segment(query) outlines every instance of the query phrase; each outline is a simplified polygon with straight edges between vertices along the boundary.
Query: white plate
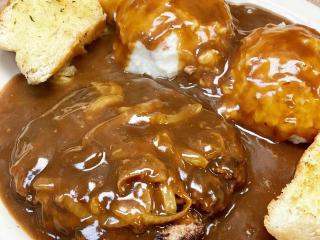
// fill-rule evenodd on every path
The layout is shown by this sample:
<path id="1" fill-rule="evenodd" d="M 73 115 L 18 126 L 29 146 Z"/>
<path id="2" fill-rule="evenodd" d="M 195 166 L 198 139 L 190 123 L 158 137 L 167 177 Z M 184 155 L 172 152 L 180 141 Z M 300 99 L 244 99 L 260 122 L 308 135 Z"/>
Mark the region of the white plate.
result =
<path id="1" fill-rule="evenodd" d="M 296 23 L 300 23 L 312 27 L 320 32 L 320 9 L 306 0 L 229 0 L 229 2 L 237 4 L 250 3 L 270 10 Z M 0 200 L 0 240 L 8 239 L 13 240 L 26 240 L 31 239 L 23 231 L 14 220 L 10 215 Z M 18 73 L 19 71 L 14 60 L 14 54 L 0 51 L 0 89 L 9 81 L 11 77 Z M 1 0 L 0 1 L 0 7 L 1 5 Z"/>

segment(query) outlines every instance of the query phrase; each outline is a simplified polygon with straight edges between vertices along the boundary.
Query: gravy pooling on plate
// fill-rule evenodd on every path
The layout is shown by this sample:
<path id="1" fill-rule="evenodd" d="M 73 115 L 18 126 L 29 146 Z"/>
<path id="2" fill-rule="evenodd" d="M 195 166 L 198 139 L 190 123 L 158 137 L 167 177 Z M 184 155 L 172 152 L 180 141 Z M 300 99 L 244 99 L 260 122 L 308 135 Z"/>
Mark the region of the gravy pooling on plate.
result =
<path id="1" fill-rule="evenodd" d="M 149 102 L 157 93 L 164 102 L 169 101 L 173 112 L 166 109 L 163 113 L 168 114 L 186 116 L 201 112 L 198 118 L 205 121 L 203 126 L 195 115 L 181 125 L 166 126 L 144 131 L 146 121 L 170 121 L 163 115 L 147 113 L 142 119 L 137 116 L 133 123 L 141 122 L 131 128 L 125 124 L 113 125 L 117 131 L 107 129 L 109 134 L 115 134 L 115 139 L 134 139 L 134 148 L 130 149 L 130 141 L 123 146 L 127 155 L 118 164 L 130 164 L 129 156 L 145 152 L 154 153 L 159 145 L 159 139 L 173 139 L 181 153 L 188 144 L 186 134 L 190 134 L 190 139 L 201 133 L 201 126 L 225 127 L 215 130 L 214 140 L 220 139 L 219 134 L 236 146 L 227 151 L 228 155 L 236 157 L 228 163 L 243 163 L 246 155 L 248 162 L 247 187 L 240 193 L 215 209 L 214 204 L 210 206 L 210 201 L 199 201 L 192 209 L 197 210 L 196 214 L 206 225 L 205 239 L 272 239 L 263 227 L 263 220 L 268 202 L 277 195 L 285 184 L 292 178 L 296 163 L 304 150 L 304 146 L 295 146 L 285 143 L 272 143 L 241 128 L 239 136 L 242 142 L 235 137 L 237 131 L 214 113 L 200 109 L 200 104 L 175 91 L 191 95 L 200 100 L 203 106 L 215 111 L 217 106 L 214 89 L 207 98 L 202 98 L 203 91 L 195 86 L 189 85 L 188 76 L 182 75 L 173 82 L 167 83 L 163 81 L 156 83 L 151 80 L 134 80 L 137 76 L 124 74 L 114 62 L 112 54 L 112 37 L 108 36 L 99 40 L 90 47 L 87 55 L 78 58 L 73 62 L 79 71 L 71 83 L 61 85 L 52 82 L 39 86 L 28 87 L 22 77 L 18 76 L 7 85 L 0 96 L 0 132 L 2 136 L 0 143 L 1 193 L 2 199 L 16 218 L 35 239 L 70 239 L 72 234 L 64 231 L 63 224 L 70 224 L 70 229 L 82 217 L 86 220 L 93 217 L 86 215 L 63 219 L 62 224 L 50 222 L 56 227 L 47 229 L 41 223 L 45 222 L 40 220 L 47 212 L 54 215 L 60 204 L 64 208 L 60 213 L 68 215 L 72 204 L 72 194 L 84 188 L 94 191 L 99 183 L 90 184 L 87 178 L 94 177 L 83 173 L 101 166 L 110 167 L 100 148 L 101 142 L 108 142 L 108 136 L 100 132 L 96 136 L 94 131 L 80 140 L 73 135 L 86 136 L 88 126 L 81 126 L 89 123 L 93 126 L 107 116 L 127 116 L 125 111 L 129 111 L 125 96 L 130 96 L 130 108 L 144 101 Z M 93 220 L 78 236 L 94 239 L 152 239 L 162 231 L 162 227 L 132 230 L 132 226 L 137 222 L 133 218 L 129 228 L 111 229 L 101 229 Z M 269 23 L 278 23 L 285 21 L 267 12 L 244 6 L 238 7 L 232 6 L 232 11 L 238 31 L 237 39 L 241 39 L 253 29 Z M 171 206 L 153 209 L 163 214 L 183 211 L 186 207 L 190 208 L 190 198 L 197 199 L 198 194 L 187 194 L 180 190 L 173 190 L 176 196 L 171 198 L 176 202 L 176 208 Z M 207 172 L 202 169 L 208 163 L 202 158 L 187 158 L 182 160 L 191 166 L 192 177 L 199 175 L 201 181 L 206 180 L 200 175 L 208 174 L 217 178 L 221 172 Z M 51 165 L 45 160 L 53 155 L 52 149 L 62 148 L 71 150 L 62 155 L 45 178 L 32 179 L 36 175 L 46 174 L 45 167 Z M 117 190 L 126 192 L 128 188 L 137 187 L 141 197 L 149 199 L 146 189 L 156 182 L 148 181 L 135 187 L 124 181 L 118 181 Z M 89 84 L 96 81 L 99 90 L 100 83 L 118 85 L 112 92 L 113 100 L 106 100 L 101 92 Z M 36 153 L 35 156 L 43 157 L 39 163 L 23 166 L 23 153 Z M 64 176 L 68 179 L 62 188 L 62 192 L 53 198 L 50 192 L 53 186 L 60 186 L 58 176 Z M 69 118 L 68 125 L 64 125 L 59 133 L 52 122 L 56 116 L 56 123 L 65 117 Z M 74 156 L 82 156 L 96 151 L 97 156 L 78 162 Z M 16 190 L 8 172 L 11 159 L 14 159 L 11 172 L 15 176 Z M 99 105 L 105 106 L 106 101 L 118 107 L 102 111 Z M 103 175 L 108 181 L 102 178 L 102 183 L 112 184 L 117 178 Z M 207 217 L 222 210 L 229 205 L 228 211 L 213 218 Z M 237 181 L 241 187 L 244 178 L 243 169 L 239 167 L 241 176 Z M 42 204 L 34 206 L 19 196 L 15 190 L 32 202 Z M 164 189 L 173 188 L 163 177 Z M 74 101 L 73 105 L 62 107 L 67 97 L 67 101 Z M 79 213 L 84 205 L 76 205 L 74 213 Z M 41 209 L 41 206 L 49 206 L 56 203 L 57 208 Z M 154 156 L 148 154 L 143 162 L 148 163 Z M 84 102 L 78 102 L 78 97 L 82 99 L 88 93 L 88 99 Z M 194 155 L 196 142 L 191 142 L 192 155 Z M 35 190 L 41 189 L 50 193 L 38 194 Z M 34 189 L 30 188 L 33 179 L 37 184 Z M 138 203 L 137 210 L 145 211 L 146 205 L 141 208 Z M 233 50 L 237 49 L 239 41 L 235 40 Z M 187 180 L 181 185 L 191 186 L 191 182 Z M 83 151 L 83 146 L 89 146 L 89 152 Z M 48 176 L 58 182 L 47 182 Z M 183 114 L 183 106 L 191 106 Z M 17 136 L 22 136 L 20 140 L 15 147 Z M 220 178 L 225 183 L 232 178 Z M 215 79 L 211 74 L 202 77 Z M 79 175 L 72 175 L 75 171 L 83 172 Z M 69 186 L 70 194 L 63 194 Z M 84 191 L 83 198 L 84 202 L 88 200 Z M 167 84 L 166 89 L 157 84 Z M 97 113 L 92 115 L 85 108 Z M 37 148 L 33 143 L 46 147 Z M 197 187 L 207 185 L 205 181 Z M 71 166 L 70 172 L 63 173 Z M 171 167 L 177 164 L 168 162 Z M 181 179 L 181 175 L 172 179 Z M 179 188 L 179 184 L 175 184 L 174 188 Z M 112 195 L 113 191 L 104 191 Z M 161 192 L 152 196 L 161 196 Z M 61 224 L 60 231 L 55 230 Z M 78 145 L 82 146 L 79 148 L 71 148 Z M 159 205 L 164 205 L 160 198 Z M 110 171 L 111 176 L 117 172 Z M 99 127 L 107 127 L 104 123 Z M 59 142 L 55 135 L 59 134 Z M 88 184 L 82 186 L 81 181 Z M 81 112 L 81 117 L 75 111 Z M 165 168 L 157 167 L 159 171 Z M 60 113 L 51 115 L 56 111 Z M 214 122 L 208 123 L 212 118 Z M 46 131 L 45 137 L 42 131 Z M 72 191 L 78 184 L 78 188 Z"/>

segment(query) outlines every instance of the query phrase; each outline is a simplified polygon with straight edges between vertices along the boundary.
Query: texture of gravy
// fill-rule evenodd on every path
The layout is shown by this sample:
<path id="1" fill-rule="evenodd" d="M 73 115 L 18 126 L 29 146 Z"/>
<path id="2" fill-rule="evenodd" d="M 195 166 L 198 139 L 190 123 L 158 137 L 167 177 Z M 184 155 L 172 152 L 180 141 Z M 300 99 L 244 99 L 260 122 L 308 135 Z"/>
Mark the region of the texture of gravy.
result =
<path id="1" fill-rule="evenodd" d="M 50 82 L 40 86 L 28 86 L 24 78 L 20 75 L 12 80 L 1 93 L 0 98 L 1 105 L 0 110 L 0 165 L 2 172 L 0 176 L 0 185 L 1 199 L 21 225 L 36 239 L 61 239 L 54 233 L 48 233 L 38 225 L 33 208 L 22 201 L 10 187 L 11 181 L 8 170 L 13 145 L 17 136 L 28 122 L 43 113 L 71 91 L 88 85 L 92 80 L 100 81 L 106 78 L 121 77 L 129 80 L 132 76 L 122 73 L 121 69 L 117 67 L 112 59 L 112 45 L 110 37 L 105 37 L 90 46 L 88 54 L 77 58 L 74 63 L 78 70 L 76 78 L 71 84 L 59 85 Z M 267 204 L 280 192 L 283 186 L 289 182 L 293 175 L 297 161 L 305 149 L 304 146 L 296 146 L 285 143 L 273 143 L 241 129 L 242 142 L 249 153 L 249 163 L 248 170 L 249 174 L 247 189 L 237 196 L 237 199 L 226 215 L 207 224 L 207 230 L 205 239 L 259 239 L 263 240 L 272 239 L 263 226 L 263 218 L 266 213 Z M 232 12 L 235 18 L 235 23 L 239 31 L 238 40 L 257 27 L 263 26 L 268 23 L 279 23 L 283 20 L 269 13 L 249 7 L 232 7 Z M 215 91 L 202 98 L 202 91 L 188 82 L 185 76 L 179 76 L 176 82 L 165 83 L 170 87 L 187 93 L 202 101 L 209 107 L 215 108 Z M 104 239 L 152 239 L 154 235 L 153 231 L 140 235 L 135 235 L 127 229 L 115 231 L 109 231 Z M 233 48 L 237 49 L 238 41 L 236 41 Z M 96 235 L 95 230 L 91 234 Z"/>

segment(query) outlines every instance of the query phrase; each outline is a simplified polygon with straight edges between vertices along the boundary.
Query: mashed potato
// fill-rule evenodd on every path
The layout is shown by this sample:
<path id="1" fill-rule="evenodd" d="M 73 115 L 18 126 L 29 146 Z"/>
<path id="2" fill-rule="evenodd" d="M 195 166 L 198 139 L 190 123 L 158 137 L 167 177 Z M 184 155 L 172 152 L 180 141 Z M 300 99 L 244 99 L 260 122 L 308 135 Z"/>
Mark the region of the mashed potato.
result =
<path id="1" fill-rule="evenodd" d="M 221 112 L 228 118 L 245 125 L 258 132 L 279 141 L 289 140 L 295 143 L 311 142 L 320 129 L 320 116 L 318 112 L 320 108 L 320 34 L 313 30 L 302 26 L 294 25 L 287 26 L 283 25 L 276 26 L 270 25 L 264 28 L 260 28 L 244 39 L 233 64 L 231 73 L 232 79 L 222 84 L 223 94 Z"/>
<path id="2" fill-rule="evenodd" d="M 228 5 L 222 0 L 214 0 L 210 1 L 204 0 L 193 1 L 189 0 L 153 0 L 145 1 L 137 0 L 125 1 L 101 0 L 102 4 L 109 16 L 114 19 L 118 28 L 118 40 L 115 45 L 115 51 L 117 59 L 127 71 L 140 74 L 146 74 L 156 78 L 170 78 L 176 76 L 179 71 L 184 70 L 189 74 L 192 74 L 198 70 L 203 70 L 212 72 L 219 75 L 223 70 L 227 57 L 231 39 L 233 35 L 233 28 L 232 19 Z M 205 81 L 202 85 L 209 86 L 213 83 Z"/>

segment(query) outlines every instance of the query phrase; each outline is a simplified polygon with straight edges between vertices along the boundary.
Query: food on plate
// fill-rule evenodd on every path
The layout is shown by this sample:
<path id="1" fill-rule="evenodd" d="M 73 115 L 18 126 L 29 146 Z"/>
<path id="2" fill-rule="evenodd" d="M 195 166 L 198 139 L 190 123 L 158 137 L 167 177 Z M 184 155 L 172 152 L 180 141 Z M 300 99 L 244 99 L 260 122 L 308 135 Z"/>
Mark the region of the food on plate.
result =
<path id="1" fill-rule="evenodd" d="M 234 194 L 243 187 L 246 181 L 246 156 L 236 129 L 216 114 L 203 109 L 202 105 L 173 90 L 167 89 L 148 79 L 133 79 L 129 81 L 114 81 L 92 82 L 91 86 L 74 91 L 46 112 L 29 123 L 18 137 L 13 153 L 10 172 L 13 177 L 16 191 L 30 203 L 40 205 L 42 216 L 41 222 L 48 230 L 60 232 L 66 236 L 73 236 L 75 229 L 82 229 L 96 222 L 101 229 L 110 229 L 128 227 L 139 233 L 143 232 L 153 225 L 161 225 L 181 221 L 180 228 L 186 227 L 198 234 L 203 230 L 203 224 L 191 216 L 188 224 L 182 222 L 188 215 L 200 212 L 207 217 L 215 216 L 223 211 L 231 204 Z M 163 234 L 173 234 L 178 226 L 165 230 Z M 79 126 L 71 131 L 72 126 Z"/>
<path id="2" fill-rule="evenodd" d="M 135 0 L 131 1 L 101 0 L 101 3 L 108 15 L 116 22 L 118 35 L 118 40 L 115 44 L 115 52 L 116 58 L 128 72 L 140 74 L 146 74 L 155 78 L 168 78 L 175 77 L 179 71 L 184 71 L 191 75 L 196 71 L 210 71 L 216 75 L 222 74 L 227 59 L 232 37 L 234 33 L 232 19 L 228 5 L 222 0 L 214 0 L 210 1 L 204 0 L 195 1 L 185 0 L 155 0 L 145 1 Z M 212 81 L 202 82 L 203 86 L 212 86 Z"/>
<path id="3" fill-rule="evenodd" d="M 284 188 L 282 193 L 276 200 L 272 201 L 268 207 L 268 214 L 265 218 L 265 225 L 271 235 L 272 234 L 277 240 L 301 240 L 320 239 L 320 189 L 319 185 L 320 177 L 320 135 L 316 137 L 314 142 L 306 151 L 298 164 L 295 176 L 291 183 Z"/>
<path id="4" fill-rule="evenodd" d="M 229 5 L 222 1 L 143 0 L 55 1 L 9 1 L 0 18 L 0 29 L 7 29 L 1 38 L 18 47 L 17 56 L 21 50 L 28 53 L 31 61 L 51 67 L 47 62 L 54 61 L 60 66 L 40 81 L 53 76 L 52 80 L 37 86 L 29 86 L 22 75 L 16 76 L 5 87 L 0 95 L 0 183 L 0 198 L 34 239 L 112 240 L 161 239 L 165 240 L 192 239 L 252 239 L 267 240 L 271 238 L 263 224 L 268 204 L 292 178 L 299 160 L 307 144 L 297 145 L 282 141 L 311 142 L 318 131 L 317 116 L 319 61 L 319 33 L 306 27 L 292 24 L 281 17 L 249 5 Z M 270 233 L 282 240 L 284 236 L 304 234 L 308 240 L 310 233 L 318 240 L 317 223 L 319 215 L 317 211 L 317 149 L 320 141 L 319 136 L 300 162 L 295 178 L 278 200 L 271 203 L 265 222 Z M 72 60 L 74 47 L 79 50 L 95 38 L 100 38 L 87 48 L 87 53 Z M 29 83 L 37 83 L 38 70 L 29 79 Z M 8 24 L 13 17 L 17 18 L 17 29 Z M 233 121 L 227 122 L 224 116 L 245 126 L 240 127 Z M 141 72 L 158 79 L 143 78 Z M 264 135 L 279 141 L 271 141 L 259 135 Z M 108 33 L 102 33 L 106 23 Z M 289 127 L 280 121 L 290 122 Z M 161 79 L 175 77 L 172 81 Z M 24 27 L 30 31 L 19 31 Z"/>
<path id="5" fill-rule="evenodd" d="M 271 25 L 258 29 L 242 40 L 242 44 L 233 62 L 231 73 L 231 79 L 222 84 L 224 96 L 220 110 L 226 117 L 242 124 L 259 133 L 276 140 L 283 141 L 289 140 L 295 143 L 311 142 L 320 129 L 320 116 L 318 112 L 320 105 L 320 63 L 319 59 L 320 49 L 320 34 L 316 31 L 303 26 L 282 24 L 277 26 Z"/>
<path id="6" fill-rule="evenodd" d="M 0 48 L 10 51 L 16 52 L 16 61 L 21 71 L 26 77 L 30 84 L 38 84 L 47 80 L 67 64 L 74 56 L 84 52 L 84 46 L 97 38 L 103 33 L 105 26 L 105 15 L 100 5 L 98 0 L 78 0 L 74 1 L 70 0 L 53 1 L 53 0 L 46 1 L 28 0 L 30 1 L 11 0 L 0 14 Z"/>

